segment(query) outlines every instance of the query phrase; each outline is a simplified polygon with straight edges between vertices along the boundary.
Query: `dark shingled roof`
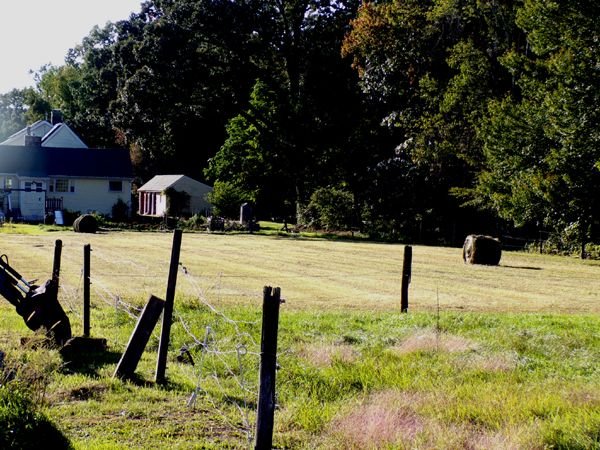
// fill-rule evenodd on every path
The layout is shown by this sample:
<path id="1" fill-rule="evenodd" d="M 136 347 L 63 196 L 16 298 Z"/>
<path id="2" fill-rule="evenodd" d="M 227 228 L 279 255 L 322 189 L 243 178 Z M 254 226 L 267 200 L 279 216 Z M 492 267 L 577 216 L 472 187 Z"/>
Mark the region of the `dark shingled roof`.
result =
<path id="1" fill-rule="evenodd" d="M 55 176 L 93 178 L 133 178 L 133 172 L 129 152 L 123 149 L 94 149 L 20 146 L 0 146 L 0 173 L 14 173 L 20 176 L 41 177 Z"/>

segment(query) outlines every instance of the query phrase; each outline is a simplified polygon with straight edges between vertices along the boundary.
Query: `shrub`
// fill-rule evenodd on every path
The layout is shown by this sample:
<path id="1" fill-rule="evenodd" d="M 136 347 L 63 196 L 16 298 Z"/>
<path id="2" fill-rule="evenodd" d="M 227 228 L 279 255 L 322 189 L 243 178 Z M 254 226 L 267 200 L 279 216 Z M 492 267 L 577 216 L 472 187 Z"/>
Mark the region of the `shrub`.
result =
<path id="1" fill-rule="evenodd" d="M 179 225 L 182 229 L 195 230 L 205 230 L 207 227 L 207 218 L 199 214 L 195 214 L 188 219 L 180 221 Z"/>
<path id="2" fill-rule="evenodd" d="M 127 204 L 123 200 L 119 198 L 116 203 L 112 206 L 111 213 L 111 217 L 113 221 L 118 222 L 126 222 L 129 217 L 129 208 Z"/>
<path id="3" fill-rule="evenodd" d="M 213 206 L 213 214 L 216 216 L 221 216 L 227 218 L 238 218 L 240 213 L 240 208 L 243 203 L 249 200 L 249 196 L 240 188 L 231 183 L 218 181 L 214 185 L 212 192 L 208 194 L 207 199 Z"/>
<path id="4" fill-rule="evenodd" d="M 60 449 L 70 449 L 71 445 L 68 440 L 47 417 L 36 408 L 28 392 L 13 382 L 0 386 L 0 448 L 29 449 L 39 449 L 41 444 L 44 448 Z"/>
<path id="5" fill-rule="evenodd" d="M 354 197 L 352 193 L 345 190 L 333 187 L 319 188 L 312 194 L 309 202 L 302 215 L 302 219 L 305 225 L 317 228 L 322 228 L 328 230 L 347 230 L 351 228 L 354 222 Z"/>
<path id="6" fill-rule="evenodd" d="M 167 204 L 168 208 L 166 212 L 167 216 L 176 217 L 183 215 L 186 210 L 189 210 L 191 196 L 187 192 L 183 191 L 178 191 L 171 187 L 169 187 L 163 192 L 167 199 Z"/>

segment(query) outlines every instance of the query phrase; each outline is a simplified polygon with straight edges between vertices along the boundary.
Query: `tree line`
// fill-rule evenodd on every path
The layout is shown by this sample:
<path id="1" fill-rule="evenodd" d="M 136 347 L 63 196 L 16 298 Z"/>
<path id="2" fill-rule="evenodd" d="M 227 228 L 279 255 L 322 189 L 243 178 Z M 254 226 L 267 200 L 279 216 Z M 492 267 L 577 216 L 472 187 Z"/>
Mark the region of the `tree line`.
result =
<path id="1" fill-rule="evenodd" d="M 67 54 L 64 65 L 41 67 L 35 87 L 0 95 L 0 138 L 57 107 L 89 145 L 101 147 L 123 146 L 129 148 L 137 176 L 144 180 L 157 173 L 182 173 L 215 185 L 214 201 L 227 211 L 227 205 L 251 200 L 260 216 L 282 218 L 329 229 L 357 228 L 378 237 L 428 242 L 458 243 L 469 232 L 533 234 L 542 229 L 582 245 L 596 237 L 599 218 L 600 149 L 599 145 L 600 55 L 600 7 L 594 0 L 395 0 L 364 2 L 357 0 L 148 0 L 130 18 L 95 29 Z"/>

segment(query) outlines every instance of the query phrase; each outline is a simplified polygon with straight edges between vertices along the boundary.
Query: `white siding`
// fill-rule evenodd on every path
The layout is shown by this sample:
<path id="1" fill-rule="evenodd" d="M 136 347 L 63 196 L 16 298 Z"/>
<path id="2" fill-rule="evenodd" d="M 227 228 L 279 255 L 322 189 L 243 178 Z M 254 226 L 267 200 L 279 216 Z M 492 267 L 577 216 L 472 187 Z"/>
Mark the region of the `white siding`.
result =
<path id="1" fill-rule="evenodd" d="M 70 179 L 71 186 L 74 186 L 74 192 L 53 193 L 53 197 L 63 197 L 63 208 L 72 211 L 78 211 L 82 213 L 90 213 L 95 212 L 106 215 L 111 215 L 113 205 L 120 199 L 124 202 L 131 208 L 131 182 L 127 180 L 122 181 L 122 192 L 111 192 L 109 189 L 109 180 L 105 179 Z"/>
<path id="2" fill-rule="evenodd" d="M 157 193 L 156 200 L 156 216 L 162 216 L 166 215 L 167 205 L 167 200 L 166 196 L 161 193 Z"/>

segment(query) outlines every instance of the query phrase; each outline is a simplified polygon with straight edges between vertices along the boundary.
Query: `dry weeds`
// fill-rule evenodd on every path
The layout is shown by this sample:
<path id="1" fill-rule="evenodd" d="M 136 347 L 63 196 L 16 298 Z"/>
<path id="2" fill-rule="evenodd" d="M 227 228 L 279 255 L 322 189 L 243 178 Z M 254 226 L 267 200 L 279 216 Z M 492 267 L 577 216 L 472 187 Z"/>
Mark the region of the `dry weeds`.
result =
<path id="1" fill-rule="evenodd" d="M 397 345 L 390 348 L 391 351 L 400 354 L 405 354 L 419 352 L 442 351 L 451 353 L 458 352 L 466 352 L 476 350 L 480 347 L 478 344 L 466 338 L 445 333 L 430 329 L 417 330 L 414 334 L 409 336 Z"/>
<path id="2" fill-rule="evenodd" d="M 308 361 L 314 366 L 322 368 L 331 366 L 335 360 L 344 363 L 353 363 L 360 355 L 359 351 L 349 345 L 345 344 L 336 345 L 323 343 L 321 344 L 315 344 L 305 345 L 298 350 L 298 355 L 302 358 Z"/>

